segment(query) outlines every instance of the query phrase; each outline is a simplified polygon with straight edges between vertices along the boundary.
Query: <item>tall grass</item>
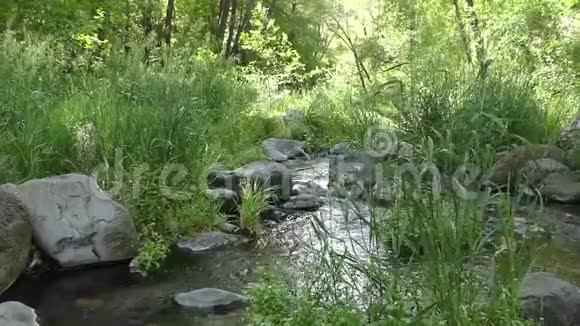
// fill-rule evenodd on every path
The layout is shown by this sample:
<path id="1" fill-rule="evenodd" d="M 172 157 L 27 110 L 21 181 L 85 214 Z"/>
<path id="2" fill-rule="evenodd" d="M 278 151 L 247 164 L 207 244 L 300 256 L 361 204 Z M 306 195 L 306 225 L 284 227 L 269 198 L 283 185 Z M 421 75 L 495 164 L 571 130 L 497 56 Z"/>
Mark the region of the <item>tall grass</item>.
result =
<path id="1" fill-rule="evenodd" d="M 261 216 L 264 210 L 268 207 L 270 202 L 273 198 L 273 194 L 271 190 L 262 186 L 257 182 L 253 180 L 248 180 L 242 185 L 241 190 L 242 194 L 241 203 L 239 208 L 240 212 L 240 228 L 247 233 L 253 236 L 257 235 L 260 229 L 261 223 Z"/>
<path id="2" fill-rule="evenodd" d="M 362 246 L 364 253 L 330 245 L 323 229 L 318 233 L 324 249 L 313 263 L 301 268 L 312 271 L 307 274 L 304 283 L 288 282 L 279 274 L 269 274 L 249 290 L 252 304 L 247 320 L 254 325 L 274 324 L 313 325 L 528 325 L 520 316 L 518 295 L 520 281 L 532 263 L 534 249 L 530 244 L 516 239 L 514 228 L 514 212 L 511 200 L 506 196 L 496 198 L 500 213 L 494 229 L 484 229 L 485 209 L 491 202 L 467 200 L 453 194 L 436 195 L 423 184 L 417 187 L 414 183 L 405 187 L 401 197 L 390 210 L 370 207 L 372 246 Z M 289 308 L 273 309 L 278 304 Z M 308 313 L 310 317 L 305 321 L 303 316 Z"/>
<path id="3" fill-rule="evenodd" d="M 94 67 L 75 66 L 74 60 L 56 46 L 33 38 L 18 40 L 7 34 L 2 36 L 0 50 L 0 74 L 3 78 L 0 89 L 0 183 L 16 183 L 30 179 L 75 172 L 90 174 L 100 169 L 99 183 L 129 207 L 144 241 L 160 238 L 164 241 L 153 241 L 168 246 L 178 237 L 214 227 L 218 220 L 217 209 L 202 196 L 207 169 L 218 163 L 226 168 L 232 168 L 262 157 L 258 143 L 271 131 L 256 129 L 249 111 L 255 99 L 255 90 L 245 82 L 237 68 L 221 59 L 199 57 L 184 50 L 163 54 L 163 64 L 145 64 L 141 52 L 128 53 L 114 50 L 102 65 Z M 166 184 L 161 184 L 160 179 L 165 174 Z"/>

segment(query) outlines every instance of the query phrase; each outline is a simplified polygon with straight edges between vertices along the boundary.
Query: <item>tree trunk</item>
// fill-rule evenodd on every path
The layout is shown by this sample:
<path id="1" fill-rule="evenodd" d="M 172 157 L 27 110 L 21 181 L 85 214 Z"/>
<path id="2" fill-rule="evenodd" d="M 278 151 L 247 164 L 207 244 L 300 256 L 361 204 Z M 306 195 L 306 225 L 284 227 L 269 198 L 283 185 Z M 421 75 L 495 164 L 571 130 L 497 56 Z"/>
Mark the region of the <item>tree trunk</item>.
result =
<path id="1" fill-rule="evenodd" d="M 131 25 L 131 8 L 130 1 L 126 0 L 125 11 L 125 29 L 123 37 L 123 45 L 125 52 L 125 53 L 129 53 L 130 49 L 129 41 Z"/>
<path id="2" fill-rule="evenodd" d="M 238 18 L 238 12 L 239 0 L 232 0 L 229 29 L 228 33 L 228 37 L 226 45 L 226 51 L 225 53 L 226 57 L 230 57 L 232 53 L 231 54 L 234 39 L 235 37 L 236 26 Z"/>
<path id="3" fill-rule="evenodd" d="M 218 42 L 220 51 L 222 50 L 224 38 L 230 11 L 231 9 L 231 0 L 221 0 L 220 5 L 220 11 L 218 23 L 218 27 L 216 33 L 216 41 Z"/>
<path id="4" fill-rule="evenodd" d="M 329 29 L 339 38 L 340 38 L 347 47 L 352 53 L 354 58 L 358 74 L 363 90 L 367 91 L 366 79 L 370 82 L 372 81 L 369 73 L 364 64 L 364 62 L 360 56 L 356 47 L 354 43 L 347 30 L 342 26 L 337 18 L 333 18 L 336 28 L 329 26 Z"/>
<path id="5" fill-rule="evenodd" d="M 171 41 L 173 26 L 173 19 L 175 11 L 175 0 L 168 0 L 168 1 L 165 20 L 165 30 L 164 34 L 165 42 L 169 47 L 171 45 Z"/>
<path id="6" fill-rule="evenodd" d="M 154 29 L 153 22 L 153 12 L 149 2 L 147 2 L 143 11 L 142 27 L 145 38 L 144 60 L 148 65 L 150 58 L 150 50 L 148 44 L 147 46 L 149 36 L 150 36 Z"/>

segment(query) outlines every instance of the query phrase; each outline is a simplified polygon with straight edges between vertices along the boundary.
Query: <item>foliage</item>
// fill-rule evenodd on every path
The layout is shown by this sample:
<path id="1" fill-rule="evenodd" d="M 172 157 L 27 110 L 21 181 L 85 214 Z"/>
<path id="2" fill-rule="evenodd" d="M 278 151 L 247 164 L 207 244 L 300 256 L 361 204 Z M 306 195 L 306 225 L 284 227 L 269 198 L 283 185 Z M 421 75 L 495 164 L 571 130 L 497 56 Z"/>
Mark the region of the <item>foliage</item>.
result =
<path id="1" fill-rule="evenodd" d="M 0 106 L 0 141 L 1 163 L 0 182 L 13 182 L 73 172 L 98 173 L 100 185 L 129 207 L 146 246 L 142 250 L 144 260 L 156 261 L 164 257 L 165 249 L 179 237 L 213 228 L 218 220 L 216 208 L 201 195 L 204 188 L 207 169 L 218 160 L 229 169 L 261 157 L 257 143 L 269 134 L 254 132 L 249 126 L 253 125 L 247 112 L 254 95 L 250 87 L 239 80 L 237 70 L 220 60 L 204 61 L 177 53 L 167 54 L 165 67 L 143 65 L 140 57 L 129 57 L 114 50 L 100 72 L 82 70 L 67 74 L 62 72 L 58 63 L 62 53 L 45 43 L 30 39 L 18 41 L 9 35 L 3 38 L 0 53 L 0 72 L 6 79 L 0 87 L 0 93 L 5 99 Z M 155 261 L 145 266 L 155 266 Z"/>
<path id="2" fill-rule="evenodd" d="M 285 86 L 301 84 L 304 74 L 304 66 L 300 61 L 300 56 L 294 49 L 286 34 L 279 29 L 274 20 L 268 17 L 266 8 L 259 4 L 254 10 L 252 22 L 251 20 L 252 29 L 248 32 L 242 35 L 242 48 L 248 52 L 245 55 L 249 57 L 250 67 L 269 75 L 274 76 L 281 86 Z"/>
<path id="3" fill-rule="evenodd" d="M 271 274 L 265 273 L 260 281 L 252 286 L 248 291 L 250 298 L 250 309 L 247 320 L 248 324 L 257 326 L 268 325 L 342 325 L 346 326 L 364 324 L 359 311 L 354 307 L 347 305 L 331 305 L 333 306 L 322 305 L 314 298 L 309 298 L 308 295 L 302 296 L 295 290 L 281 277 L 276 274 Z"/>
<path id="4" fill-rule="evenodd" d="M 273 194 L 271 189 L 264 189 L 257 181 L 249 180 L 242 185 L 241 190 L 242 195 L 241 202 L 239 209 L 240 211 L 240 226 L 242 230 L 254 236 L 258 233 L 260 226 L 262 212 L 269 206 L 270 200 L 274 199 Z"/>

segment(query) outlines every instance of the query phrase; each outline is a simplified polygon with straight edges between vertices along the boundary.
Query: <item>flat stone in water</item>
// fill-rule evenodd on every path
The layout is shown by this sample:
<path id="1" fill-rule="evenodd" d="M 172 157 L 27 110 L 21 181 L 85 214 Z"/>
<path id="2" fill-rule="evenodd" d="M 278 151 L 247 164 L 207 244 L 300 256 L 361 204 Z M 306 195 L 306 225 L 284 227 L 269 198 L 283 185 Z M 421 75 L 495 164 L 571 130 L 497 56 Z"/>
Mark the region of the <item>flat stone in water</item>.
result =
<path id="1" fill-rule="evenodd" d="M 180 306 L 198 314 L 210 314 L 214 313 L 219 314 L 224 314 L 237 309 L 242 308 L 247 304 L 247 297 L 238 294 L 223 290 L 214 288 L 205 288 L 189 292 L 176 294 L 174 298 L 175 302 Z"/>
<path id="2" fill-rule="evenodd" d="M 228 246 L 240 245 L 248 241 L 244 237 L 225 233 L 221 232 L 209 232 L 200 235 L 196 237 L 189 239 L 184 239 L 178 242 L 177 246 L 181 249 L 193 253 L 201 253 L 212 250 Z"/>
<path id="3" fill-rule="evenodd" d="M 285 202 L 281 207 L 288 210 L 306 210 L 308 211 L 317 210 L 322 204 L 321 200 L 317 196 L 309 194 L 302 194 L 295 196 L 291 197 L 289 201 Z"/>

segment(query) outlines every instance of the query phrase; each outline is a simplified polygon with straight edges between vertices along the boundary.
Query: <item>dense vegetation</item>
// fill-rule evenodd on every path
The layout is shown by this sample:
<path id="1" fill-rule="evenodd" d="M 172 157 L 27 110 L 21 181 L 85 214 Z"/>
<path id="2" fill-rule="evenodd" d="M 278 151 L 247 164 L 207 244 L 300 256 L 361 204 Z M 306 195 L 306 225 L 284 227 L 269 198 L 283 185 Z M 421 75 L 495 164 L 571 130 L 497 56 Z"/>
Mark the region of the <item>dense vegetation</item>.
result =
<path id="1" fill-rule="evenodd" d="M 580 54 L 579 2 L 571 0 L 447 1 L 423 0 L 234 0 L 0 1 L 0 77 L 0 184 L 72 172 L 98 173 L 100 184 L 131 209 L 144 245 L 138 260 L 142 269 L 156 269 L 178 237 L 213 228 L 221 221 L 216 207 L 202 196 L 208 169 L 215 167 L 233 168 L 263 157 L 258 144 L 268 136 L 305 140 L 314 151 L 345 141 L 363 148 L 368 128 L 391 128 L 400 131 L 400 138 L 418 146 L 422 159 L 448 170 L 467 162 L 488 169 L 498 152 L 520 142 L 552 143 L 578 109 Z M 377 253 L 369 265 L 345 254 L 325 256 L 327 269 L 315 273 L 337 272 L 334 284 L 313 284 L 310 291 L 297 290 L 278 276 L 269 276 L 250 291 L 253 299 L 251 322 L 258 325 L 355 325 L 372 321 L 384 325 L 440 324 L 445 320 L 455 325 L 518 325 L 515 282 L 528 262 L 517 264 L 523 249 L 511 244 L 494 263 L 498 273 L 488 292 L 492 300 L 480 300 L 481 276 L 465 268 L 468 259 L 481 255 L 484 234 L 474 231 L 472 223 L 479 218 L 476 204 L 463 203 L 456 198 L 432 199 L 428 200 L 404 199 L 394 210 L 393 225 L 374 225 L 374 239 L 398 250 L 393 234 L 429 249 L 414 278 L 400 280 L 409 266 L 401 263 L 400 272 L 384 273 L 385 263 Z M 348 267 L 370 281 L 367 302 L 361 307 L 351 287 L 339 294 L 328 287 L 351 283 L 338 271 Z M 293 107 L 306 114 L 302 128 L 286 128 L 275 117 Z M 505 221 L 513 218 L 508 200 L 502 200 Z M 513 239 L 507 226 L 505 239 Z M 256 225 L 249 217 L 244 223 Z"/>

